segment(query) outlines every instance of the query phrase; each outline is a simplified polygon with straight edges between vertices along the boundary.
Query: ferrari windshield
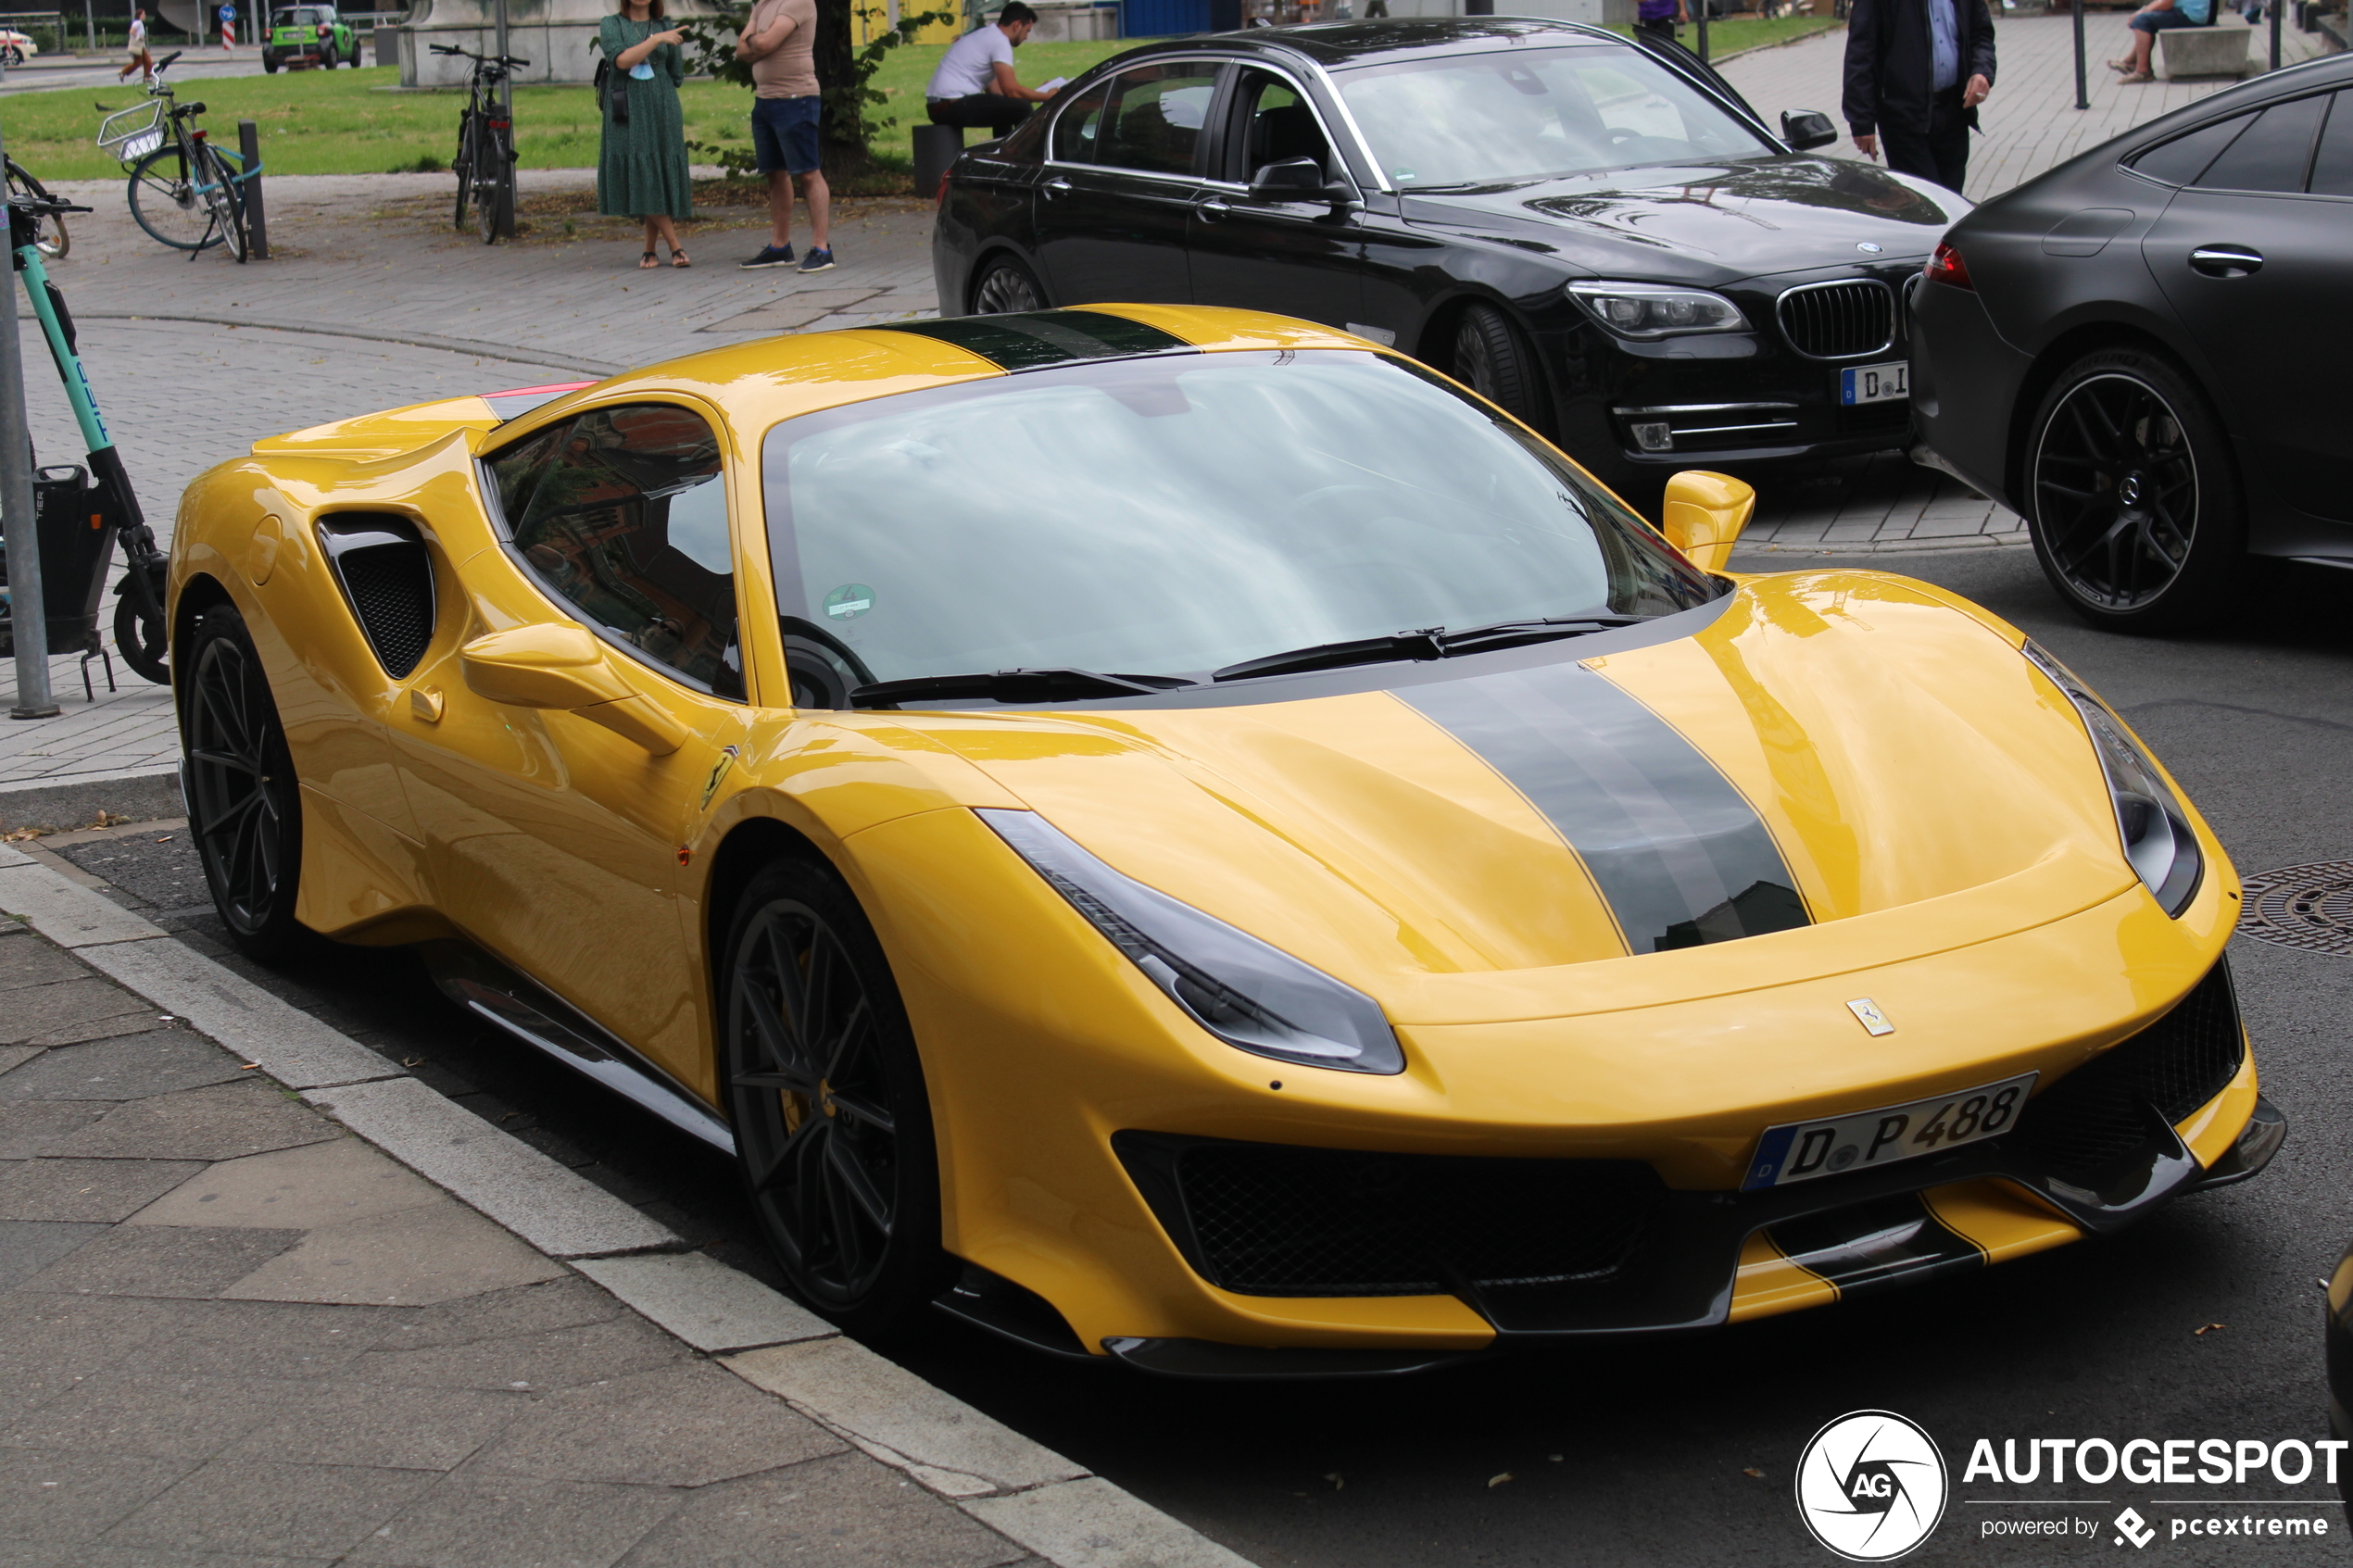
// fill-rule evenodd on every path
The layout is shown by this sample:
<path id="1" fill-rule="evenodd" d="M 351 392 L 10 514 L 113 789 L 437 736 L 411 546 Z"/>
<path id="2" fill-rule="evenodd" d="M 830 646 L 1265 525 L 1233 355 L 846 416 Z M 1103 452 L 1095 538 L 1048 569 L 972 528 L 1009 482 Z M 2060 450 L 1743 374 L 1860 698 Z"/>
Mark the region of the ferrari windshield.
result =
<path id="1" fill-rule="evenodd" d="M 1500 184 L 1600 172 L 1636 165 L 1689 160 L 1711 161 L 1775 152 L 1752 129 L 1633 45 L 1510 49 L 1423 59 L 1335 73 L 1335 82 L 1385 174 L 1398 189 L 1416 190 Z"/>
<path id="2" fill-rule="evenodd" d="M 1543 445 L 1427 374 L 1368 352 L 1283 350 L 1191 354 L 1084 363 L 870 401 L 781 422 L 765 437 L 763 469 L 772 558 L 799 703 L 836 707 L 858 684 L 973 672 L 1059 669 L 1199 680 L 1225 666 L 1309 645 L 1526 618 L 1666 614 L 1706 601 L 1720 590 L 1581 472 Z M 824 703 L 802 688 L 812 659 L 833 667 Z"/>

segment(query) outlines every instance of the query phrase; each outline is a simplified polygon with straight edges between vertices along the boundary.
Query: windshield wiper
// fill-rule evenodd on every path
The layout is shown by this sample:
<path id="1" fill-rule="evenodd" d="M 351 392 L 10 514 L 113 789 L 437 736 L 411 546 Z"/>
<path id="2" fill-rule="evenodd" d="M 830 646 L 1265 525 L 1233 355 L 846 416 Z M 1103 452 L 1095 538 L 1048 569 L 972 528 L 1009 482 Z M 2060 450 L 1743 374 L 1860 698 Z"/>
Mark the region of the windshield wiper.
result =
<path id="1" fill-rule="evenodd" d="M 1601 613 L 1572 617 L 1508 621 L 1456 631 L 1437 627 L 1378 637 L 1324 644 L 1258 658 L 1216 670 L 1211 678 L 1218 682 L 1275 674 L 1301 672 L 1394 660 L 1429 661 L 1461 653 L 1484 651 L 1594 633 L 1639 623 L 1644 617 Z"/>
<path id="2" fill-rule="evenodd" d="M 1074 668 L 1023 669 L 906 678 L 866 684 L 853 689 L 848 696 L 852 708 L 874 708 L 925 699 L 988 698 L 1013 704 L 1069 701 L 1090 696 L 1125 696 L 1152 694 L 1195 684 L 1176 677 L 1109 674 Z"/>

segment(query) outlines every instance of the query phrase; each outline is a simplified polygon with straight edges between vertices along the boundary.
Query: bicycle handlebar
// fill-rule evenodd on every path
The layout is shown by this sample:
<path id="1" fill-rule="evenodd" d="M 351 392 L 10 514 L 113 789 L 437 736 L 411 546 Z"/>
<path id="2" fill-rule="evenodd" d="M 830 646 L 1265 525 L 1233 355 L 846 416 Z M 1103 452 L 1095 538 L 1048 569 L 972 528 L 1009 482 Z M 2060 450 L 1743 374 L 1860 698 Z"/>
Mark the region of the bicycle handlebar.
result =
<path id="1" fill-rule="evenodd" d="M 185 50 L 179 50 L 168 55 L 155 64 L 151 69 L 156 73 L 160 73 L 184 54 Z"/>
<path id="2" fill-rule="evenodd" d="M 434 44 L 429 46 L 430 52 L 441 55 L 467 57 L 484 65 L 497 65 L 511 67 L 526 67 L 532 62 L 526 58 L 504 56 L 493 56 L 484 55 L 457 46 Z"/>

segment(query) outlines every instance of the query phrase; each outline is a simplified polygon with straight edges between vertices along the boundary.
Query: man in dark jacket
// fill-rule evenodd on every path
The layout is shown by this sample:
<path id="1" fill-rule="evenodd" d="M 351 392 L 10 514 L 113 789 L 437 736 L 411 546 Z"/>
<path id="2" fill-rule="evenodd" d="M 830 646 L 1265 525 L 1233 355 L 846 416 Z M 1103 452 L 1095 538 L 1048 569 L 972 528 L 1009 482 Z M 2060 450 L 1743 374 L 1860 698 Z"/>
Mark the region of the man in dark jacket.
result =
<path id="1" fill-rule="evenodd" d="M 1978 122 L 1977 106 L 1989 94 L 1995 72 L 1994 27 L 1985 0 L 1850 0 L 1844 67 L 1843 111 L 1858 150 L 1876 157 L 1882 141 L 1889 169 L 1932 181 L 1958 194 L 1962 190 L 1969 153 L 1968 133 Z"/>

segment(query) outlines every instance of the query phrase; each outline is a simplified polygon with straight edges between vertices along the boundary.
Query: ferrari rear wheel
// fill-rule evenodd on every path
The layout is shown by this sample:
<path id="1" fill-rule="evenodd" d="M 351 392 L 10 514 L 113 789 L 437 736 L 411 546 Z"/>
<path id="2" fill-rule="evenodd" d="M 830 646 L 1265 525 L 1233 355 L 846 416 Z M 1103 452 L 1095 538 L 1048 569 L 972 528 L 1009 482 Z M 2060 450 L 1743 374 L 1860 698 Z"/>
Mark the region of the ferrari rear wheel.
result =
<path id="1" fill-rule="evenodd" d="M 950 1286 L 954 1269 L 939 1245 L 940 1209 L 937 1159 L 920 1060 L 884 954 L 853 896 L 828 866 L 786 859 L 762 870 L 745 893 L 726 951 L 724 1068 L 740 1165 L 763 1233 L 796 1291 L 828 1318 L 854 1330 L 882 1330 L 923 1307 Z"/>
<path id="2" fill-rule="evenodd" d="M 233 607 L 220 604 L 200 616 L 191 633 L 183 677 L 182 729 L 190 825 L 212 898 L 232 940 L 246 956 L 262 960 L 281 956 L 299 944 L 305 934 L 295 919 L 301 855 L 301 822 L 298 783 L 269 684 L 242 617 Z"/>
<path id="3" fill-rule="evenodd" d="M 2138 349 L 2111 349 L 2091 354 L 2069 368 L 2044 396 L 2031 431 L 2027 501 L 2032 537 L 2044 572 L 2071 608 L 2090 623 L 2117 631 L 2167 632 L 2196 625 L 2225 608 L 2246 575 L 2246 533 L 2240 495 L 2222 430 L 2196 385 L 2169 361 Z"/>

